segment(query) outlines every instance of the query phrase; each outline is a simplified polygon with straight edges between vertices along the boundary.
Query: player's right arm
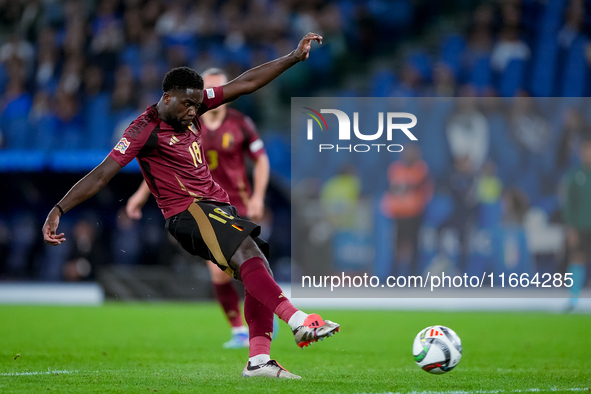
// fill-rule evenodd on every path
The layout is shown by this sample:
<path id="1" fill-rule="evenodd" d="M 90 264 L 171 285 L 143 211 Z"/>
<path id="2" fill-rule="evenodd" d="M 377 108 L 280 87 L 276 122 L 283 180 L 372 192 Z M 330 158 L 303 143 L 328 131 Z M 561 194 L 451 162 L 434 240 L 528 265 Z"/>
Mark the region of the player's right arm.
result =
<path id="1" fill-rule="evenodd" d="M 126 205 L 126 214 L 132 219 L 138 220 L 142 218 L 142 209 L 149 197 L 151 193 L 147 184 L 144 179 L 138 189 L 129 199 Z"/>
<path id="2" fill-rule="evenodd" d="M 75 184 L 57 204 L 61 207 L 64 213 L 68 211 L 89 198 L 93 196 L 107 184 L 122 167 L 112 158 L 108 156 L 103 162 Z M 49 213 L 45 222 L 42 230 L 45 242 L 51 245 L 58 245 L 66 240 L 63 233 L 56 234 L 56 232 L 61 214 L 60 210 L 55 206 Z"/>

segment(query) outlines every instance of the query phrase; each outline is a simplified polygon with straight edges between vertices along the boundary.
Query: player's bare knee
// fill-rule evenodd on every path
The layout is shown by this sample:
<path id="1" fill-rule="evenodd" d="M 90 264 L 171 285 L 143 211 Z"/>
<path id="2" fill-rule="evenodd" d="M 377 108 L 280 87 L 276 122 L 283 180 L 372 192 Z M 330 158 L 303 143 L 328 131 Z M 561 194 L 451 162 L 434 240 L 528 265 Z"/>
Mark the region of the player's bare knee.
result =
<path id="1" fill-rule="evenodd" d="M 248 260 L 255 257 L 261 258 L 264 262 L 267 269 L 270 274 L 273 275 L 268 262 L 264 254 L 253 239 L 250 237 L 246 237 L 238 247 L 229 262 L 230 267 L 235 271 L 239 271 L 243 263 Z"/>

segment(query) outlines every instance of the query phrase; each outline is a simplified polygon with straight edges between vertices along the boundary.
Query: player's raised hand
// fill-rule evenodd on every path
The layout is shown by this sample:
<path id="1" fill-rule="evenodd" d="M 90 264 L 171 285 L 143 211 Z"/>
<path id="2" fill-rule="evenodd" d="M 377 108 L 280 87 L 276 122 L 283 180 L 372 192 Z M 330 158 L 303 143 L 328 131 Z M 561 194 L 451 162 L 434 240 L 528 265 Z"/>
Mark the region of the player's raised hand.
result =
<path id="1" fill-rule="evenodd" d="M 42 229 L 44 240 L 47 243 L 54 246 L 58 245 L 65 241 L 64 233 L 56 234 L 56 232 L 59 222 L 59 214 L 57 209 L 53 208 L 48 215 Z"/>
<path id="2" fill-rule="evenodd" d="M 309 56 L 312 41 L 316 41 L 318 44 L 322 44 L 322 36 L 315 33 L 310 32 L 299 42 L 298 46 L 295 51 L 295 56 L 301 61 L 305 61 Z"/>

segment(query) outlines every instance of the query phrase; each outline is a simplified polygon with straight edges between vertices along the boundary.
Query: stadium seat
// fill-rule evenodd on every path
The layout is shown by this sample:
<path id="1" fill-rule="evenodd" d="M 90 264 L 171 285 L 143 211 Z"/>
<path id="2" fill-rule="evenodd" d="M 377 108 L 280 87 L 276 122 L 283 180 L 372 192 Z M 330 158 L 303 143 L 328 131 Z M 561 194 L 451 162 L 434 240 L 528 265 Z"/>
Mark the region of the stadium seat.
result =
<path id="1" fill-rule="evenodd" d="M 552 0 L 547 2 L 546 2 L 544 10 L 540 19 L 539 20 L 538 31 L 542 34 L 548 33 L 552 34 L 556 34 L 560 28 L 563 22 L 564 9 L 569 0 Z"/>
<path id="2" fill-rule="evenodd" d="M 581 97 L 585 95 L 586 91 L 587 69 L 588 67 L 585 55 L 585 49 L 588 43 L 587 38 L 579 37 L 573 42 L 565 60 L 563 77 L 562 81 L 561 96 L 568 97 Z"/>
<path id="3" fill-rule="evenodd" d="M 499 92 L 502 97 L 514 97 L 517 92 L 522 88 L 524 84 L 523 82 L 526 69 L 526 62 L 522 60 L 516 59 L 512 59 L 508 64 L 500 78 L 499 88 Z"/>
<path id="4" fill-rule="evenodd" d="M 492 85 L 492 71 L 490 65 L 490 57 L 484 56 L 476 60 L 470 74 L 469 79 L 470 84 L 474 86 L 477 91 L 481 92 L 491 87 Z"/>
<path id="5" fill-rule="evenodd" d="M 112 134 L 113 126 L 110 113 L 111 105 L 111 97 L 106 91 L 93 97 L 87 97 L 84 104 L 83 111 L 83 115 L 85 122 L 85 132 L 87 136 L 87 142 L 84 148 L 91 149 L 107 149 L 112 147 Z"/>
<path id="6" fill-rule="evenodd" d="M 394 72 L 389 70 L 381 70 L 374 74 L 371 79 L 370 96 L 375 97 L 389 97 L 394 88 L 397 83 L 397 78 Z"/>
<path id="7" fill-rule="evenodd" d="M 29 147 L 28 122 L 28 117 L 32 104 L 32 98 L 30 94 L 24 93 L 8 102 L 4 110 L 0 115 L 0 129 L 4 135 L 5 141 L 4 143 L 7 148 L 24 149 Z"/>
<path id="8" fill-rule="evenodd" d="M 531 78 L 528 83 L 529 89 L 533 96 L 540 97 L 552 97 L 554 92 L 556 69 L 556 59 L 558 52 L 558 45 L 554 34 L 539 40 L 534 56 Z"/>
<path id="9" fill-rule="evenodd" d="M 440 60 L 449 66 L 456 75 L 457 76 L 460 70 L 461 66 L 461 61 L 462 53 L 464 52 L 466 44 L 464 38 L 458 35 L 452 35 L 442 40 L 441 47 Z"/>

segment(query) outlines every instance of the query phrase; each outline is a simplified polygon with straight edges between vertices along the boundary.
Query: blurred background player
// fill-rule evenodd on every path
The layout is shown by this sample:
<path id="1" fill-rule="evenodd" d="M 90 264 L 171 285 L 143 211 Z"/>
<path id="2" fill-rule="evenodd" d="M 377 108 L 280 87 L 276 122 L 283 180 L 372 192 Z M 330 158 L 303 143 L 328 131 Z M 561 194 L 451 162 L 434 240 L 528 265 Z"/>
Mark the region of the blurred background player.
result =
<path id="1" fill-rule="evenodd" d="M 229 107 L 225 104 L 207 112 L 201 117 L 202 131 L 202 144 L 213 179 L 228 193 L 231 204 L 235 206 L 239 215 L 258 223 L 262 219 L 264 212 L 264 199 L 268 183 L 270 169 L 268 156 L 254 124 L 250 118 L 236 110 Z M 245 327 L 239 305 L 239 295 L 232 282 L 232 278 L 222 271 L 211 261 L 207 261 L 213 284 L 216 298 L 222 307 L 231 326 L 232 338 L 222 346 L 226 348 L 237 348 L 248 347 L 248 329 Z M 133 219 L 141 219 L 142 214 L 141 210 L 151 194 L 146 182 L 142 181 L 141 185 L 128 201 L 126 207 L 127 215 Z M 223 69 L 212 68 L 203 72 L 204 89 L 221 86 L 229 81 Z M 249 157 L 253 162 L 253 191 L 248 179 L 244 158 Z M 277 325 L 273 329 L 276 336 Z"/>
<path id="2" fill-rule="evenodd" d="M 580 292 L 584 288 L 586 280 L 586 270 L 585 266 L 591 258 L 591 136 L 587 135 L 581 144 L 580 153 L 580 165 L 571 170 L 566 176 L 565 195 L 563 210 L 563 214 L 566 232 L 568 266 L 566 272 L 572 274 L 573 285 L 569 288 L 572 296 L 568 308 L 573 309 L 576 305 Z"/>
<path id="3" fill-rule="evenodd" d="M 402 158 L 390 164 L 387 172 L 389 187 L 382 199 L 381 209 L 384 215 L 395 220 L 396 232 L 394 264 L 398 270 L 392 269 L 392 275 L 414 275 L 419 273 L 417 258 L 418 254 L 419 232 L 421 227 L 424 212 L 433 195 L 433 182 L 430 176 L 428 164 L 422 160 L 420 147 L 415 144 L 408 144 L 402 154 Z"/>

